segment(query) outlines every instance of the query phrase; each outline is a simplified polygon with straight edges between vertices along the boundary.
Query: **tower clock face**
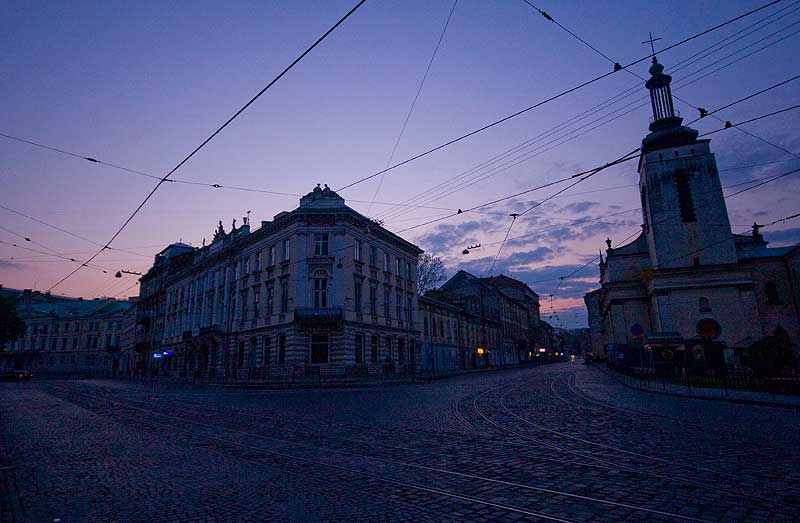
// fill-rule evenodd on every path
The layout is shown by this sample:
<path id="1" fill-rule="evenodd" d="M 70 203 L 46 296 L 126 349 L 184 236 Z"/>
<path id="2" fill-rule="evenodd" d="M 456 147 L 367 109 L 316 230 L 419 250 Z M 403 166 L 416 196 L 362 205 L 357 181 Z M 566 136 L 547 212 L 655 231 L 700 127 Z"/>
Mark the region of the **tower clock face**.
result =
<path id="1" fill-rule="evenodd" d="M 706 340 L 713 340 L 718 338 L 721 334 L 721 326 L 717 321 L 711 318 L 704 318 L 697 323 L 696 329 L 697 335 Z"/>

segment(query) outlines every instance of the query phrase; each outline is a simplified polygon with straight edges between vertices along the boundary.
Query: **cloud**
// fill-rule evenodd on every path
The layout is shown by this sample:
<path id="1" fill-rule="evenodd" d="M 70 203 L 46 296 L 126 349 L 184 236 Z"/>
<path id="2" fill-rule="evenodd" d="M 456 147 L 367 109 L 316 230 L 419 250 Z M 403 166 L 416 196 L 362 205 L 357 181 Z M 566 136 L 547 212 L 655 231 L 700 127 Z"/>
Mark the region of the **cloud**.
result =
<path id="1" fill-rule="evenodd" d="M 776 231 L 764 231 L 763 234 L 767 241 L 784 246 L 789 246 L 797 244 L 800 240 L 800 228 L 792 228 Z M 770 245 L 774 247 L 778 245 Z"/>
<path id="2" fill-rule="evenodd" d="M 18 263 L 9 261 L 1 260 L 0 261 L 0 269 L 17 270 L 18 270 L 22 269 L 23 265 L 23 264 Z"/>
<path id="3" fill-rule="evenodd" d="M 562 206 L 561 209 L 562 212 L 578 213 L 582 213 L 587 211 L 592 208 L 599 206 L 599 202 L 589 201 L 583 201 L 579 202 L 575 202 Z"/>

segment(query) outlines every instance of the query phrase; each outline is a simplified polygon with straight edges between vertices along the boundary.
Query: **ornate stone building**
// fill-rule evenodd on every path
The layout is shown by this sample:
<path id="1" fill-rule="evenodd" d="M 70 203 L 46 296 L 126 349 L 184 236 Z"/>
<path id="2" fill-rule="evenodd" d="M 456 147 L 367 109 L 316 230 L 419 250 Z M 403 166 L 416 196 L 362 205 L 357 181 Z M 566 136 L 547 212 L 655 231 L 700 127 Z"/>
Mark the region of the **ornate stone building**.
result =
<path id="1" fill-rule="evenodd" d="M 84 374 L 113 375 L 127 370 L 127 351 L 123 334 L 125 326 L 133 316 L 134 302 L 103 298 L 88 300 L 58 296 L 31 290 L 4 289 L 0 286 L 0 293 L 16 302 L 19 315 L 26 322 L 26 332 L 24 336 L 7 344 L 0 353 L 0 369 L 24 369 L 39 374 Z"/>
<path id="2" fill-rule="evenodd" d="M 464 308 L 432 298 L 438 294 L 434 291 L 419 299 L 420 314 L 422 325 L 420 367 L 423 372 L 434 374 L 454 372 L 461 370 L 487 367 L 494 364 L 493 356 L 502 350 L 502 323 L 498 320 L 472 313 Z"/>
<path id="3" fill-rule="evenodd" d="M 538 296 L 523 283 L 505 276 L 493 278 L 480 278 L 463 270 L 458 272 L 437 290 L 428 294 L 435 299 L 452 304 L 474 315 L 496 321 L 501 325 L 500 341 L 490 356 L 493 365 L 503 365 L 516 364 L 536 356 L 540 347 L 537 343 L 536 334 L 532 327 L 540 324 Z M 528 289 L 525 292 L 520 285 Z"/>
<path id="4" fill-rule="evenodd" d="M 627 345 L 646 336 L 656 337 L 670 333 L 687 340 L 697 336 L 698 325 L 717 323 L 721 328 L 719 340 L 731 347 L 747 347 L 782 327 L 795 341 L 800 335 L 798 309 L 800 286 L 800 251 L 799 247 L 769 248 L 755 225 L 751 236 L 732 233 L 715 158 L 708 139 L 698 139 L 698 131 L 683 125 L 673 108 L 670 86 L 671 77 L 663 73 L 663 66 L 654 58 L 646 86 L 650 92 L 653 114 L 650 132 L 643 140 L 638 170 L 643 217 L 642 234 L 626 245 L 608 249 L 600 264 L 601 287 L 585 296 L 592 336 L 593 353 L 602 354 L 606 344 Z"/>
<path id="5" fill-rule="evenodd" d="M 271 380 L 308 377 L 382 376 L 415 372 L 418 359 L 417 293 L 415 288 L 417 257 L 423 251 L 345 205 L 344 199 L 328 188 L 316 188 L 300 200 L 300 207 L 290 212 L 282 212 L 253 231 L 245 217 L 244 224 L 225 233 L 221 221 L 211 244 L 198 248 L 175 243 L 157 255 L 153 266 L 142 279 L 137 347 L 139 372 L 185 378 Z"/>

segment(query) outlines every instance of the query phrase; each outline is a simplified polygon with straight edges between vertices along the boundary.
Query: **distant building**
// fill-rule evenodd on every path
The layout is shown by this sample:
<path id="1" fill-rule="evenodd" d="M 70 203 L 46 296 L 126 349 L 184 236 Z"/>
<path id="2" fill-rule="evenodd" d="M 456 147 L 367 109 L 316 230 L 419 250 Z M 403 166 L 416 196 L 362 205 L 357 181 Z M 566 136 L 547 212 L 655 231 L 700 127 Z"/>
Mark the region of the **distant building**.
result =
<path id="1" fill-rule="evenodd" d="M 501 351 L 502 335 L 502 323 L 498 320 L 491 319 L 468 311 L 463 308 L 431 297 L 437 295 L 435 291 L 419 299 L 420 314 L 423 327 L 420 345 L 420 368 L 423 373 L 447 373 L 461 370 L 487 367 L 495 364 L 493 357 Z"/>
<path id="2" fill-rule="evenodd" d="M 474 315 L 499 322 L 502 328 L 500 345 L 491 353 L 492 364 L 499 365 L 517 364 L 538 356 L 548 334 L 546 324 L 540 320 L 538 295 L 523 283 L 506 276 L 500 276 L 492 278 L 480 278 L 465 271 L 459 271 L 430 296 L 458 307 Z"/>
<path id="3" fill-rule="evenodd" d="M 419 359 L 416 278 L 417 257 L 423 251 L 345 205 L 344 199 L 327 187 L 318 187 L 300 199 L 300 207 L 290 212 L 282 212 L 253 231 L 247 221 L 225 233 L 221 221 L 212 242 L 199 248 L 175 243 L 157 255 L 153 266 L 142 278 L 136 345 L 135 369 L 140 373 L 178 378 L 231 379 L 281 379 L 311 377 L 379 376 L 415 373 Z"/>
<path id="4" fill-rule="evenodd" d="M 650 92 L 654 115 L 649 134 L 644 138 L 639 166 L 643 229 L 638 237 L 626 245 L 608 249 L 600 264 L 601 288 L 585 295 L 591 331 L 592 351 L 601 355 L 609 344 L 624 346 L 648 336 L 694 338 L 701 325 L 717 325 L 721 327 L 719 339 L 730 347 L 747 347 L 783 327 L 795 341 L 800 337 L 800 318 L 797 313 L 800 294 L 800 247 L 768 248 L 756 224 L 751 235 L 732 234 L 715 158 L 708 139 L 698 139 L 698 131 L 682 125 L 673 108 L 670 86 L 671 78 L 654 58 L 646 86 Z"/>
<path id="5" fill-rule="evenodd" d="M 124 371 L 127 363 L 125 356 L 127 352 L 122 338 L 123 326 L 131 320 L 134 302 L 103 298 L 89 300 L 57 296 L 36 291 L 0 288 L 0 293 L 16 301 L 18 314 L 26 322 L 26 334 L 17 340 L 7 343 L 0 355 L 0 366 L 4 369 L 23 369 L 42 374 L 70 374 L 81 373 L 111 375 Z"/>

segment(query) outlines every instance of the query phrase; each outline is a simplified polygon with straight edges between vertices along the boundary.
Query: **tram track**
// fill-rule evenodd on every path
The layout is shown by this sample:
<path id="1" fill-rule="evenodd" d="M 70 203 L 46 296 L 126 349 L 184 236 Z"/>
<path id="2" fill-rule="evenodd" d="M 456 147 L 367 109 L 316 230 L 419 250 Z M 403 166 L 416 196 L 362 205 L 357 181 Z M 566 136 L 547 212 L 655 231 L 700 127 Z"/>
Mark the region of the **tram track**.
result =
<path id="1" fill-rule="evenodd" d="M 689 486 L 719 493 L 730 497 L 747 499 L 762 506 L 767 507 L 778 505 L 788 509 L 797 510 L 798 505 L 776 500 L 768 503 L 764 498 L 739 491 L 721 487 L 713 484 L 705 483 L 661 473 L 639 467 L 627 465 L 591 454 L 541 440 L 506 425 L 501 424 L 487 416 L 486 412 L 478 405 L 478 401 L 490 391 L 486 391 L 474 399 L 473 407 L 477 414 L 487 423 L 496 428 L 499 432 L 513 435 L 551 449 L 582 457 L 582 458 L 629 472 L 657 478 L 666 481 L 683 484 Z M 562 436 L 567 434 L 552 430 Z"/>
<path id="2" fill-rule="evenodd" d="M 525 423 L 554 434 L 562 438 L 566 438 L 590 445 L 652 461 L 656 461 L 681 468 L 709 473 L 730 478 L 737 481 L 741 479 L 742 473 L 740 468 L 735 474 L 726 471 L 679 462 L 603 444 L 560 431 L 556 431 L 535 423 L 512 412 L 505 403 L 505 397 L 509 395 L 514 391 L 510 390 L 500 400 L 500 405 L 506 412 Z M 750 471 L 745 474 L 751 478 L 769 481 L 778 481 L 783 482 L 782 489 L 800 492 L 800 488 L 794 485 L 791 479 L 780 476 Z M 631 415 L 622 417 L 634 422 L 643 424 L 648 432 L 659 430 L 664 434 L 664 430 L 640 419 L 641 416 L 631 410 Z M 567 390 L 583 397 L 576 389 L 574 373 L 567 375 L 566 384 Z M 600 407 L 587 407 L 578 405 L 578 407 L 590 410 L 596 415 L 610 416 L 619 415 L 610 414 Z M 551 389 L 554 395 L 562 402 L 566 404 L 573 404 L 560 395 L 555 386 L 557 379 L 551 383 Z M 762 445 L 752 449 L 762 453 L 766 450 Z M 669 419 L 676 422 L 685 423 L 685 421 L 667 417 Z M 722 433 L 729 438 L 730 433 Z"/>
<path id="3" fill-rule="evenodd" d="M 134 406 L 100 396 L 74 390 L 68 392 L 147 415 L 156 416 L 181 423 L 184 426 L 177 426 L 123 413 L 113 409 L 99 409 L 108 417 L 118 416 L 137 423 L 147 423 L 211 441 L 223 445 L 227 445 L 257 453 L 264 453 L 290 460 L 312 464 L 336 471 L 358 475 L 404 487 L 484 505 L 520 514 L 541 518 L 546 520 L 574 523 L 574 521 L 555 516 L 524 507 L 497 502 L 453 491 L 339 465 L 316 459 L 240 442 L 186 428 L 187 424 L 230 433 L 250 438 L 269 441 L 277 441 L 284 444 L 308 448 L 316 451 L 331 452 L 356 458 L 377 461 L 396 466 L 437 474 L 457 477 L 461 479 L 486 483 L 509 489 L 517 489 L 549 495 L 568 498 L 578 501 L 642 512 L 658 518 L 670 518 L 670 520 L 709 522 L 710 520 L 599 498 L 492 478 L 375 456 L 371 456 L 296 442 L 208 423 L 199 422 L 188 418 L 176 416 Z"/>

